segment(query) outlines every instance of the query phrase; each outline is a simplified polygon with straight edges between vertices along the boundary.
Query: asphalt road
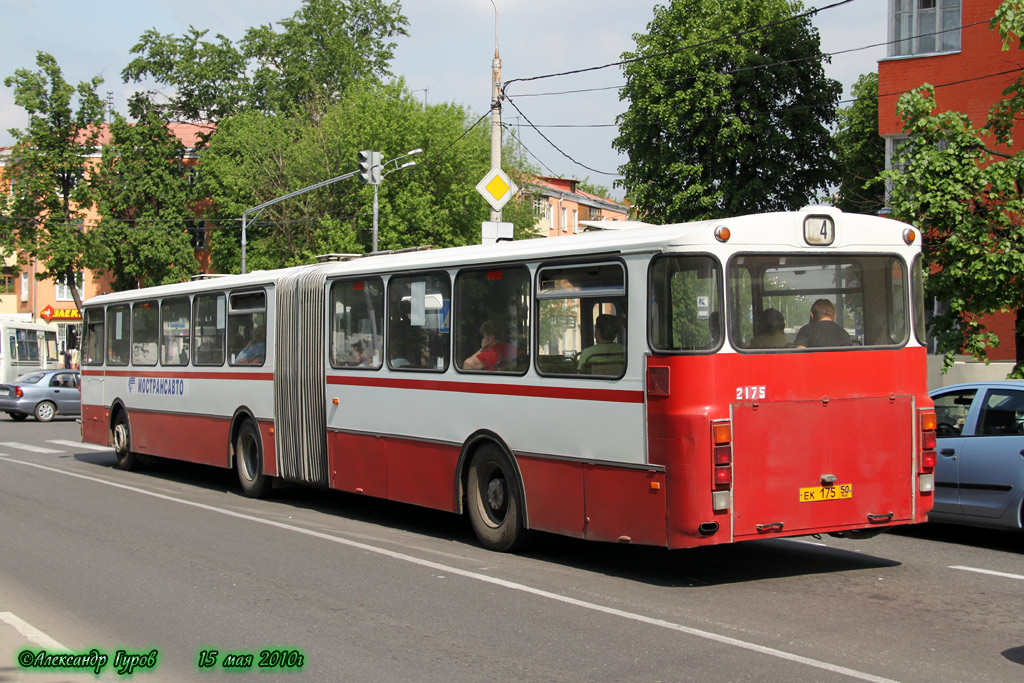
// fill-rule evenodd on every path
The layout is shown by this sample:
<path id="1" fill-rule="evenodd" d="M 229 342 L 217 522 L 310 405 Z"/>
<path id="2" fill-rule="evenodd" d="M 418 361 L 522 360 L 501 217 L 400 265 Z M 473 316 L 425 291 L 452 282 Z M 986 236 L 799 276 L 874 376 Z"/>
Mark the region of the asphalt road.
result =
<path id="1" fill-rule="evenodd" d="M 80 444 L 76 421 L 14 423 L 0 417 L 0 681 L 96 680 L 73 672 L 19 668 L 16 658 L 23 650 L 108 655 L 101 680 L 123 680 L 112 664 L 118 652 L 150 657 L 131 676 L 136 681 L 226 680 L 489 681 L 780 681 L 1004 681 L 1024 679 L 1024 536 L 931 525 L 859 542 L 833 538 L 760 541 L 686 552 L 591 543 L 543 535 L 530 550 L 518 555 L 495 554 L 478 547 L 466 520 L 443 513 L 337 493 L 281 486 L 268 501 L 243 498 L 231 471 L 161 461 L 136 474 L 119 471 L 110 450 Z M 262 651 L 276 652 L 295 667 L 259 668 Z M 226 653 L 254 656 L 240 659 L 241 673 L 224 669 Z M 203 652 L 212 668 L 199 667 Z"/>

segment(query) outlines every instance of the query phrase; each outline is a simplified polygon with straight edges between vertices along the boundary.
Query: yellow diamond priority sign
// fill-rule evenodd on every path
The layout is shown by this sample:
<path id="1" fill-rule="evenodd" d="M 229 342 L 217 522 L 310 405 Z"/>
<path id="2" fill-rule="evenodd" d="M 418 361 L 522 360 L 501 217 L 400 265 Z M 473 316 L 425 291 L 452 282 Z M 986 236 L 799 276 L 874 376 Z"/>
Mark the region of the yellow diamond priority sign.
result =
<path id="1" fill-rule="evenodd" d="M 498 211 L 517 193 L 518 189 L 514 182 L 498 167 L 491 170 L 476 186 L 477 190 L 489 204 L 493 210 Z"/>

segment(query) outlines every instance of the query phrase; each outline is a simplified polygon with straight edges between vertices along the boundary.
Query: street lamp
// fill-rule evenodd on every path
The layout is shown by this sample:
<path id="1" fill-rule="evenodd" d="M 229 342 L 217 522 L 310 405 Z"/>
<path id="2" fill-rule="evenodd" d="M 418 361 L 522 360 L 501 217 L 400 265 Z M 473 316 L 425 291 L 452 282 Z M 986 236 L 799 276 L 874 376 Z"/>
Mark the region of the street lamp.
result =
<path id="1" fill-rule="evenodd" d="M 394 163 L 395 167 L 381 174 L 380 181 L 374 184 L 373 212 L 372 235 L 372 252 L 378 251 L 378 214 L 379 210 L 378 195 L 378 189 L 381 181 L 390 174 L 396 171 L 417 165 L 415 161 L 409 161 L 401 165 L 396 164 L 398 161 L 407 157 L 421 154 L 423 150 L 421 148 L 417 148 L 383 163 L 381 167 L 383 169 Z"/>

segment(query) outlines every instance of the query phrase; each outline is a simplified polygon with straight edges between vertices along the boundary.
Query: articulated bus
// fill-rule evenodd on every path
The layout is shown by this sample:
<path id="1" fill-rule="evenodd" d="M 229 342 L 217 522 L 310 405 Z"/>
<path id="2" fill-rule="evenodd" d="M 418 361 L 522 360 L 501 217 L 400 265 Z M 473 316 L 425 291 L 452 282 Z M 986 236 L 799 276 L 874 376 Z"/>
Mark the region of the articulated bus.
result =
<path id="1" fill-rule="evenodd" d="M 856 538 L 925 519 L 932 502 L 936 424 L 926 386 L 920 233 L 889 219 L 843 213 L 827 206 L 803 210 L 666 226 L 637 223 L 574 236 L 320 260 L 317 264 L 102 295 L 84 304 L 82 431 L 85 442 L 112 445 L 123 469 L 150 455 L 236 469 L 243 493 L 259 497 L 278 479 L 467 514 L 481 545 L 500 552 L 518 548 L 534 529 L 592 540 L 684 548 L 748 540 L 827 533 Z"/>

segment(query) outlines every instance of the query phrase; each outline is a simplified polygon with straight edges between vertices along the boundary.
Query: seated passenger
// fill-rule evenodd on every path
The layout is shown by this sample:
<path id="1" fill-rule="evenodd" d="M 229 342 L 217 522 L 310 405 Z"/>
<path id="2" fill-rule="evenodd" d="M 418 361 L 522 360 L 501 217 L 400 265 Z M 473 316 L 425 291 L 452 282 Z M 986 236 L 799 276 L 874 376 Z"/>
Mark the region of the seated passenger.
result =
<path id="1" fill-rule="evenodd" d="M 784 332 L 785 326 L 785 321 L 782 313 L 774 308 L 767 308 L 759 314 L 755 328 L 755 334 L 751 342 L 752 348 L 768 349 L 773 348 L 784 348 L 790 343 Z"/>
<path id="2" fill-rule="evenodd" d="M 847 346 L 852 345 L 852 340 L 849 334 L 839 325 L 835 321 L 836 312 L 834 304 L 829 299 L 818 299 L 811 306 L 811 321 L 800 329 L 794 342 L 797 348 Z"/>
<path id="3" fill-rule="evenodd" d="M 500 364 L 506 359 L 515 358 L 516 354 L 515 347 L 512 345 L 500 340 L 503 336 L 499 325 L 493 321 L 487 321 L 480 326 L 481 344 L 480 349 L 464 361 L 463 370 L 476 370 L 493 371 L 499 369 Z"/>
<path id="4" fill-rule="evenodd" d="M 591 371 L 591 365 L 599 365 L 620 364 L 624 363 L 624 349 L 623 345 L 615 341 L 619 332 L 619 323 L 616 316 L 609 314 L 600 314 L 595 321 L 595 344 L 582 350 L 577 360 L 578 369 L 582 372 L 586 373 Z"/>

